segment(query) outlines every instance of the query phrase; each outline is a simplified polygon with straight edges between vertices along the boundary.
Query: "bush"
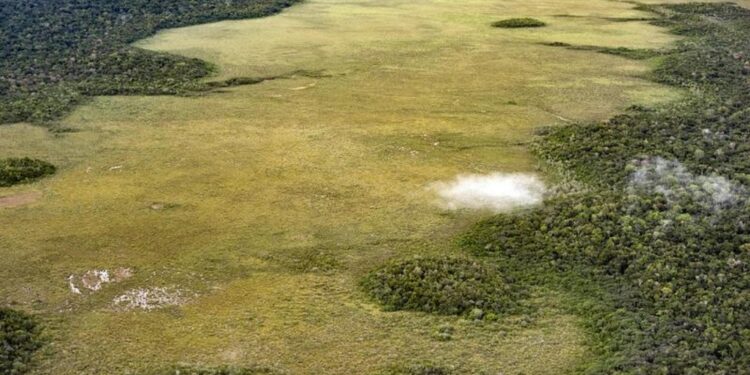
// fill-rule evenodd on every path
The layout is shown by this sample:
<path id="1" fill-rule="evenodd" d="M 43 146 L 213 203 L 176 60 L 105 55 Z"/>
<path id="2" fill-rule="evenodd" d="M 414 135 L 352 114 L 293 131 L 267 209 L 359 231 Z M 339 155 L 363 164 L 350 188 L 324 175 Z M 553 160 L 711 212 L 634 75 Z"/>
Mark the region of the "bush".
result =
<path id="1" fill-rule="evenodd" d="M 42 345 L 40 334 L 41 329 L 35 319 L 28 315 L 22 312 L 7 308 L 0 308 L 0 373 L 10 375 L 23 374 L 28 370 L 32 357 L 33 353 L 39 349 Z"/>
<path id="2" fill-rule="evenodd" d="M 56 170 L 55 166 L 42 160 L 26 158 L 9 158 L 0 160 L 0 187 L 6 187 L 35 180 L 45 176 L 54 174 Z"/>
<path id="3" fill-rule="evenodd" d="M 462 258 L 449 258 L 418 258 L 389 264 L 370 273 L 363 281 L 363 286 L 370 295 L 389 310 L 411 310 L 450 315 L 475 315 L 477 310 L 498 313 L 507 313 L 518 309 L 520 300 L 525 295 L 508 279 L 503 277 L 496 268 L 479 261 Z"/>
<path id="4" fill-rule="evenodd" d="M 512 18 L 508 19 L 499 21 L 492 23 L 492 26 L 498 28 L 531 28 L 547 26 L 545 22 L 536 19 L 530 18 Z"/>

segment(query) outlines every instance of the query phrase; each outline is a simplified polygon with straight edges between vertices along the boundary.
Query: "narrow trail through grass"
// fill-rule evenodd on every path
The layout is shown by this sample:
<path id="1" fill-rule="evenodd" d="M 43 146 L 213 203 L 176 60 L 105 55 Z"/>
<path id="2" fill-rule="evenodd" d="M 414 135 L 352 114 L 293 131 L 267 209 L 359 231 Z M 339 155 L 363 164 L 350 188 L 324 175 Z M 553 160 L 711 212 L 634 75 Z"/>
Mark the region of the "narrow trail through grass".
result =
<path id="1" fill-rule="evenodd" d="M 52 161 L 61 168 L 55 176 L 33 184 L 0 189 L 0 197 L 39 191 L 43 197 L 22 207 L 0 208 L 1 302 L 43 314 L 55 341 L 41 355 L 38 372 L 63 374 L 140 372 L 175 362 L 267 366 L 298 374 L 369 374 L 386 366 L 435 359 L 466 373 L 557 374 L 572 371 L 586 356 L 585 339 L 575 317 L 561 313 L 555 291 L 534 291 L 540 314 L 479 324 L 451 317 L 380 311 L 356 288 L 361 275 L 390 258 L 455 252 L 451 240 L 460 229 L 489 213 L 444 211 L 427 186 L 463 173 L 533 172 L 535 164 L 526 147 L 536 127 L 572 120 L 602 120 L 633 103 L 647 104 L 674 98 L 680 94 L 644 80 L 650 62 L 541 45 L 552 42 L 608 47 L 655 48 L 668 45 L 675 37 L 642 21 L 618 22 L 610 19 L 646 17 L 627 3 L 598 0 L 491 1 L 311 0 L 266 19 L 224 22 L 170 30 L 138 43 L 139 47 L 206 59 L 221 68 L 216 81 L 240 77 L 272 77 L 296 71 L 322 72 L 319 76 L 299 75 L 192 97 L 100 97 L 63 120 L 66 132 L 53 133 L 24 124 L 0 127 L 0 158 L 21 154 Z M 139 288 L 176 288 L 186 304 L 149 311 L 113 311 L 112 299 Z M 67 279 L 93 269 L 132 268 L 134 276 L 93 293 L 72 294 Z M 545 28 L 508 30 L 491 28 L 493 20 L 528 16 L 548 22 Z M 455 327 L 452 341 L 437 340 L 435 331 L 445 323 Z M 564 13 L 583 17 L 554 17 Z"/>

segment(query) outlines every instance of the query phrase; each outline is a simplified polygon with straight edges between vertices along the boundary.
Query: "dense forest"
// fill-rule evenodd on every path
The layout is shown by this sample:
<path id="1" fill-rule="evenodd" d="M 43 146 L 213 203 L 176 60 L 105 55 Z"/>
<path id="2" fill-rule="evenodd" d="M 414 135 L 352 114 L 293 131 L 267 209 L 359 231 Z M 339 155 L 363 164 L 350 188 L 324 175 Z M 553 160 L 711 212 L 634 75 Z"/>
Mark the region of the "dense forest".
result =
<path id="1" fill-rule="evenodd" d="M 105 0 L 97 1 L 75 0 L 34 0 L 28 1 L 0 0 L 0 119 L 0 123 L 27 121 L 41 123 L 57 119 L 86 97 L 94 95 L 151 94 L 177 94 L 200 88 L 197 79 L 212 73 L 212 66 L 200 60 L 151 52 L 132 47 L 128 44 L 148 36 L 160 29 L 227 19 L 238 19 L 265 16 L 279 11 L 298 0 L 170 0 L 155 1 L 139 0 Z"/>
<path id="2" fill-rule="evenodd" d="M 750 374 L 750 203 L 748 188 L 750 175 L 750 11 L 731 4 L 688 4 L 640 7 L 659 15 L 655 22 L 684 37 L 673 50 L 663 51 L 659 67 L 653 73 L 653 80 L 686 89 L 683 100 L 656 108 L 635 107 L 605 123 L 579 124 L 545 130 L 535 148 L 551 172 L 575 182 L 567 192 L 550 198 L 538 209 L 496 217 L 481 223 L 463 238 L 463 244 L 478 255 L 498 260 L 507 270 L 537 285 L 565 285 L 582 296 L 571 309 L 586 317 L 602 360 L 584 370 L 588 373 L 667 374 Z M 595 301 L 585 295 L 597 295 Z"/>

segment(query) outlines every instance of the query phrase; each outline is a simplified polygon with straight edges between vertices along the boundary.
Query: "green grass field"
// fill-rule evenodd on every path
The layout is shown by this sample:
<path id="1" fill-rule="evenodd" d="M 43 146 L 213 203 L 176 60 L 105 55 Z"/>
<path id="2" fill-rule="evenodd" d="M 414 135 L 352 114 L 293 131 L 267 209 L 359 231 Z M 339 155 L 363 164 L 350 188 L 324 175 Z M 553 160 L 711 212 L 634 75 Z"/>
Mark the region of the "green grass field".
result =
<path id="1" fill-rule="evenodd" d="M 431 360 L 465 373 L 556 374 L 571 372 L 588 358 L 586 339 L 576 317 L 561 313 L 562 296 L 555 290 L 534 290 L 538 315 L 480 323 L 419 313 L 383 312 L 358 290 L 360 276 L 390 258 L 455 252 L 452 236 L 487 213 L 444 211 L 426 186 L 462 173 L 534 172 L 536 164 L 526 148 L 535 128 L 575 120 L 602 120 L 633 103 L 653 103 L 677 98 L 679 93 L 643 80 L 652 62 L 540 45 L 551 42 L 612 47 L 655 48 L 666 46 L 676 37 L 644 22 L 615 22 L 607 18 L 646 17 L 628 3 L 602 0 L 425 1 L 309 0 L 276 16 L 255 20 L 223 22 L 170 30 L 138 43 L 139 47 L 206 59 L 221 68 L 217 78 L 279 75 L 300 70 L 320 72 L 319 78 L 303 75 L 191 97 L 98 97 L 62 121 L 69 132 L 55 133 L 23 123 L 0 127 L 0 157 L 38 156 L 59 166 L 56 176 L 31 184 L 0 189 L 0 198 L 38 193 L 38 200 L 0 209 L 1 302 L 43 316 L 51 343 L 39 354 L 37 373 L 72 374 L 139 373 L 177 363 L 271 367 L 294 374 L 368 374 L 389 366 Z M 111 301 L 130 290 L 163 287 L 181 291 L 183 304 L 150 311 L 121 311 Z M 94 292 L 71 293 L 67 278 L 94 269 L 130 268 L 134 276 Z M 498 19 L 529 16 L 548 23 L 545 28 L 512 30 L 491 28 Z M 451 341 L 437 340 L 435 332 L 446 323 L 456 328 Z"/>

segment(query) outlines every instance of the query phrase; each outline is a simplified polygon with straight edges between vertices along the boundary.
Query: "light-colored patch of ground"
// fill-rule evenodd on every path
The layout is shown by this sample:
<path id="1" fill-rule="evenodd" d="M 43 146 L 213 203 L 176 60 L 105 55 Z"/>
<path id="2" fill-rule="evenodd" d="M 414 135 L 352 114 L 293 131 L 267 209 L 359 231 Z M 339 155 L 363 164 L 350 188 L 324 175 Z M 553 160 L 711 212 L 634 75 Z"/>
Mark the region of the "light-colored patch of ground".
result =
<path id="1" fill-rule="evenodd" d="M 37 201 L 42 197 L 42 192 L 27 192 L 6 196 L 0 196 L 0 208 L 14 208 L 23 206 L 28 205 Z"/>
<path id="2" fill-rule="evenodd" d="M 133 276 L 133 271 L 129 268 L 118 267 L 112 271 L 104 269 L 105 270 L 88 270 L 79 276 L 75 275 L 70 275 L 68 278 L 68 283 L 70 290 L 73 294 L 82 294 L 81 287 L 88 291 L 95 292 L 101 290 L 105 284 L 118 283 L 130 278 Z"/>
<path id="3" fill-rule="evenodd" d="M 145 310 L 149 311 L 151 310 L 160 309 L 172 306 L 178 306 L 186 303 L 189 299 L 188 294 L 182 290 L 174 287 L 153 287 L 151 288 L 144 288 L 129 290 L 123 294 L 114 298 L 112 303 L 114 308 L 119 311 Z"/>
<path id="4" fill-rule="evenodd" d="M 541 46 L 540 42 L 636 47 L 664 47 L 676 38 L 645 22 L 610 22 L 607 17 L 643 17 L 628 3 L 603 0 L 386 0 L 309 0 L 277 16 L 256 20 L 225 22 L 171 30 L 137 44 L 141 47 L 204 58 L 220 67 L 219 79 L 241 76 L 274 76 L 301 70 L 329 72 L 325 78 L 291 77 L 198 97 L 110 97 L 93 99 L 62 122 L 77 132 L 58 135 L 24 124 L 0 127 L 0 156 L 25 155 L 49 160 L 62 168 L 55 177 L 34 183 L 45 188 L 45 201 L 20 210 L 0 210 L 0 303 L 16 303 L 55 317 L 54 349 L 38 363 L 37 373 L 71 374 L 140 373 L 173 362 L 270 365 L 295 374 L 361 374 L 385 365 L 430 359 L 461 367 L 466 373 L 559 374 L 571 371 L 589 355 L 576 319 L 549 305 L 554 297 L 542 299 L 543 318 L 525 327 L 506 322 L 484 327 L 440 317 L 409 313 L 385 313 L 364 301 L 356 286 L 361 275 L 391 257 L 452 252 L 451 237 L 485 213 L 445 211 L 425 189 L 432 181 L 449 181 L 461 174 L 534 172 L 535 162 L 525 146 L 537 127 L 572 120 L 601 120 L 635 102 L 653 103 L 676 97 L 677 93 L 639 78 L 649 69 L 645 63 L 601 54 Z M 69 286 L 61 283 L 73 270 L 106 269 L 125 264 L 139 271 L 127 283 L 111 284 L 84 300 L 71 295 Z M 134 287 L 174 285 L 198 295 L 189 304 L 145 311 L 116 311 L 111 303 L 121 296 L 124 306 L 153 305 Z M 495 20 L 519 16 L 538 17 L 551 25 L 536 30 L 501 30 L 488 26 Z M 435 328 L 446 323 L 458 325 L 457 339 L 445 342 L 434 339 Z M 584 19 L 556 17 L 561 14 L 592 16 Z"/>

